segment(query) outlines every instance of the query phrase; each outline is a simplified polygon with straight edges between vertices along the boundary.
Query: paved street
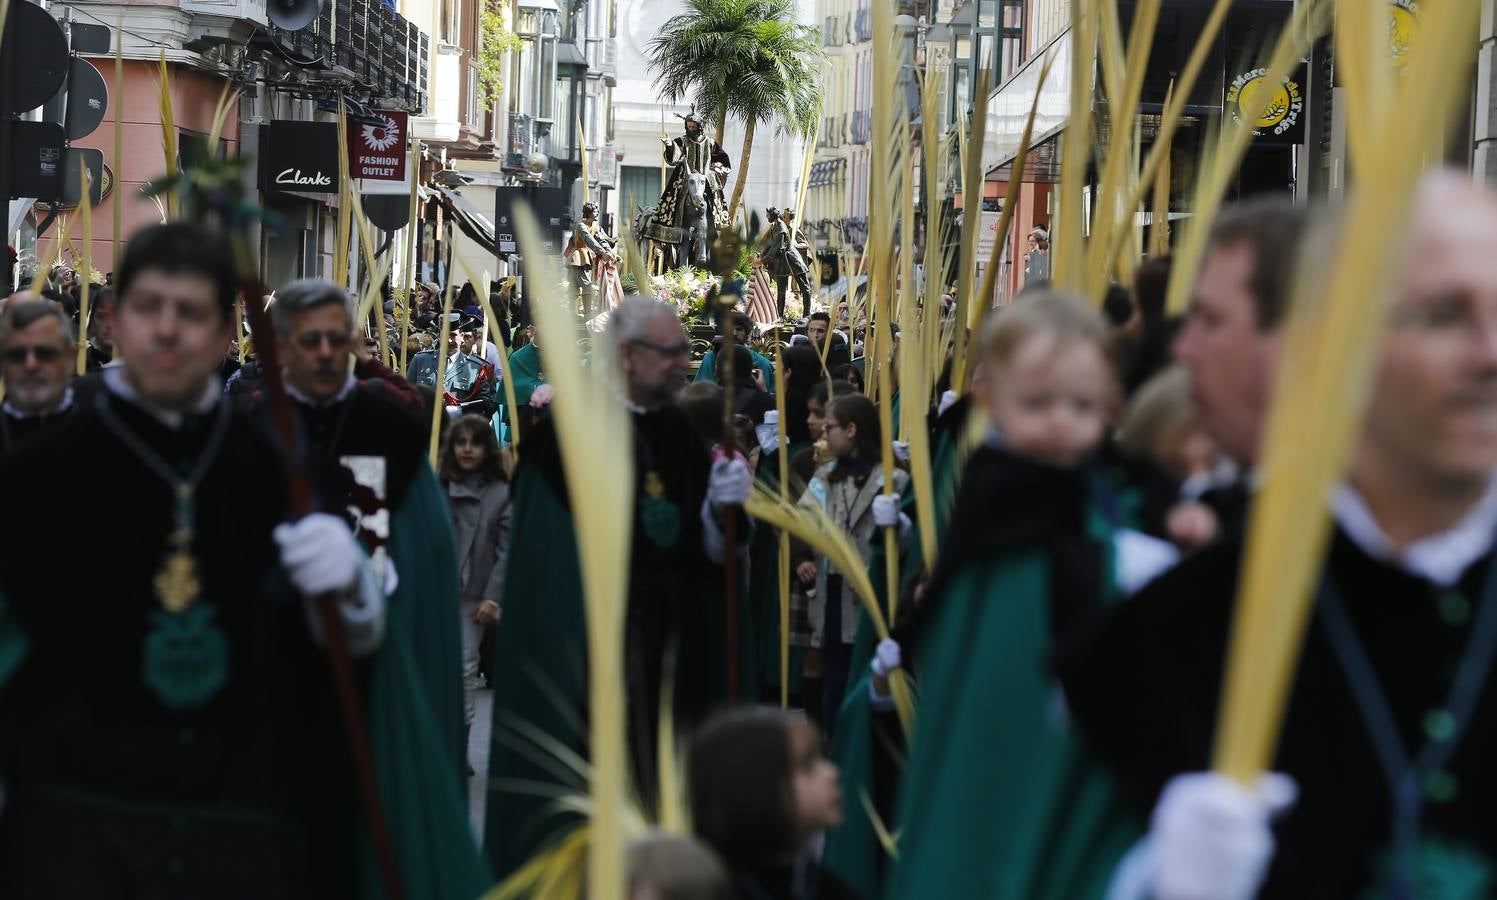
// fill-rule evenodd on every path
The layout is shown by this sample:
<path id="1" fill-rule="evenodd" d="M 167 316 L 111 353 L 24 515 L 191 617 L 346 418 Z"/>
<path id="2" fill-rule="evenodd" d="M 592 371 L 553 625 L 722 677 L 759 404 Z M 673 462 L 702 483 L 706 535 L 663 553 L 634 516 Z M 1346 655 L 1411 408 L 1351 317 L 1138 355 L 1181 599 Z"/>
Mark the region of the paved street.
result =
<path id="1" fill-rule="evenodd" d="M 476 719 L 469 735 L 468 759 L 476 774 L 468 780 L 470 819 L 476 840 L 481 842 L 486 798 L 484 786 L 488 760 L 493 694 L 491 690 L 483 689 L 478 692 Z"/>

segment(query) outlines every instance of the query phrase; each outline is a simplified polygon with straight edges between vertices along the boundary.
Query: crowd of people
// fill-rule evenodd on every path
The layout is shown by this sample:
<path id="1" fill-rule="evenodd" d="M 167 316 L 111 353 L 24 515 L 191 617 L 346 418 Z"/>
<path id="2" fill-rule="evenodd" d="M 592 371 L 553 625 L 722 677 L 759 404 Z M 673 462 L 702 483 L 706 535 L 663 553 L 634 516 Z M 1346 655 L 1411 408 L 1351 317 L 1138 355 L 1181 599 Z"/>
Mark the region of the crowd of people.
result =
<path id="1" fill-rule="evenodd" d="M 1297 281 L 1336 215 L 1274 198 L 1242 201 L 1212 222 L 1186 315 L 1166 314 L 1170 257 L 1148 258 L 1099 305 L 1049 289 L 1048 232 L 1031 234 L 1030 285 L 975 333 L 971 379 L 954 379 L 949 357 L 928 396 L 867 393 L 877 371 L 857 322 L 816 311 L 793 333 L 734 318 L 731 339 L 698 360 L 674 306 L 633 294 L 612 307 L 604 334 L 630 433 L 593 435 L 635 462 L 624 643 L 630 793 L 643 828 L 628 847 L 631 899 L 1095 898 L 1486 897 L 1497 889 L 1497 839 L 1486 756 L 1497 736 L 1497 195 L 1450 174 L 1427 175 L 1405 230 L 1402 276 L 1385 291 L 1390 317 L 1352 466 L 1330 497 L 1304 497 L 1304 514 L 1335 522 L 1271 772 L 1248 786 L 1211 771 L 1224 668 L 1255 491 L 1275 473 L 1260 466 L 1263 439 Z M 234 323 L 244 291 L 229 242 L 186 223 L 139 231 L 80 323 L 71 274 L 0 301 L 0 480 L 9 514 L 0 528 L 0 897 L 477 897 L 571 841 L 588 816 L 588 640 L 576 513 L 589 499 L 565 467 L 542 339 L 516 311 L 512 284 L 465 286 L 447 323 L 437 284 L 363 322 L 349 290 L 320 278 L 278 286 L 244 348 Z M 857 554 L 842 558 L 797 534 L 783 581 L 776 530 L 744 512 L 756 482 L 778 490 L 784 450 L 790 502 L 833 526 Z M 907 434 L 884 430 L 900 404 L 918 404 L 930 449 L 934 503 L 917 503 Z M 850 565 L 881 584 L 894 547 L 900 595 L 879 597 L 891 632 L 880 640 Z M 469 753 L 479 709 L 492 709 L 488 753 Z M 484 786 L 482 828 L 469 826 L 467 778 Z M 894 681 L 917 685 L 913 720 L 901 715 Z M 935 557 L 918 540 L 921 510 L 934 515 Z M 489 317 L 473 292 L 492 288 Z"/>

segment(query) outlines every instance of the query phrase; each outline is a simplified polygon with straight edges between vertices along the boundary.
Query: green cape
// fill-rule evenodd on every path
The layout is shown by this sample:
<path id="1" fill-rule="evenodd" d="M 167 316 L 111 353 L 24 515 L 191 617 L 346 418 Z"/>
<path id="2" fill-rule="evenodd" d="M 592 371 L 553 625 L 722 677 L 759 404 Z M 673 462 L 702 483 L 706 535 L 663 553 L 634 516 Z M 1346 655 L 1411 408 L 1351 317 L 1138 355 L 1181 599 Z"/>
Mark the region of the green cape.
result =
<path id="1" fill-rule="evenodd" d="M 409 900 L 472 900 L 494 883 L 471 835 L 464 781 L 465 757 L 456 553 L 446 500 L 429 465 L 422 464 L 392 519 L 388 547 L 398 575 L 397 589 L 390 597 L 384 642 L 373 659 L 367 704 L 372 748 L 387 818 Z M 370 856 L 366 861 L 365 896 L 372 900 L 383 898 Z"/>
<path id="2" fill-rule="evenodd" d="M 1059 688 L 1048 672 L 1050 563 L 1045 551 L 1012 552 L 968 566 L 955 575 L 928 620 L 919 653 L 919 706 L 916 729 L 898 801 L 899 857 L 890 873 L 888 898 L 1025 898 L 1029 900 L 1085 900 L 1104 896 L 1117 863 L 1142 833 L 1141 823 L 1118 798 L 1111 778 L 1088 754 L 1067 721 Z"/>

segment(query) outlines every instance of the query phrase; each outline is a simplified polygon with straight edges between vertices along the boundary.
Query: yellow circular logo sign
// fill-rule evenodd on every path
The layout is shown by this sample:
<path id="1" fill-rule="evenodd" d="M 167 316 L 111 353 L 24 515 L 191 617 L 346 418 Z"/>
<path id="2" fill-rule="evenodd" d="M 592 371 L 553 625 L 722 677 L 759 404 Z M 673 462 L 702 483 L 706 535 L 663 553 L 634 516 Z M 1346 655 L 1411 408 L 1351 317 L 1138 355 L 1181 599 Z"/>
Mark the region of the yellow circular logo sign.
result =
<path id="1" fill-rule="evenodd" d="M 1247 111 L 1254 111 L 1253 126 L 1255 135 L 1273 134 L 1281 135 L 1295 126 L 1303 109 L 1303 99 L 1299 84 L 1286 78 L 1276 84 L 1268 82 L 1266 69 L 1258 68 L 1241 74 L 1232 81 L 1226 95 L 1228 109 L 1234 122 L 1241 125 Z"/>
<path id="2" fill-rule="evenodd" d="M 1395 68 L 1402 69 L 1408 64 L 1409 56 L 1418 37 L 1420 25 L 1420 9 L 1417 0 L 1392 0 L 1388 7 L 1387 31 L 1390 57 Z"/>

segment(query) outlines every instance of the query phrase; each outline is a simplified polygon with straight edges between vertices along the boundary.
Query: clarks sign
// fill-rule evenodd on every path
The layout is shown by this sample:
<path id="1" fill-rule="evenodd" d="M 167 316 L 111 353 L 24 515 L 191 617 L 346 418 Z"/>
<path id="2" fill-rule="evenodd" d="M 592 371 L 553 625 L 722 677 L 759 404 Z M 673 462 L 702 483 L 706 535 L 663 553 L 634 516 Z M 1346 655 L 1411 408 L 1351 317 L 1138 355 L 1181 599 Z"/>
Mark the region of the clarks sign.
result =
<path id="1" fill-rule="evenodd" d="M 286 169 L 277 174 L 275 181 L 276 185 L 293 186 L 303 190 L 309 187 L 329 187 L 333 184 L 329 176 L 319 172 L 305 175 L 300 169 Z"/>
<path id="2" fill-rule="evenodd" d="M 285 121 L 271 121 L 262 131 L 260 186 L 262 190 L 277 190 L 310 193 L 337 193 L 339 176 L 338 131 L 336 123 Z"/>

